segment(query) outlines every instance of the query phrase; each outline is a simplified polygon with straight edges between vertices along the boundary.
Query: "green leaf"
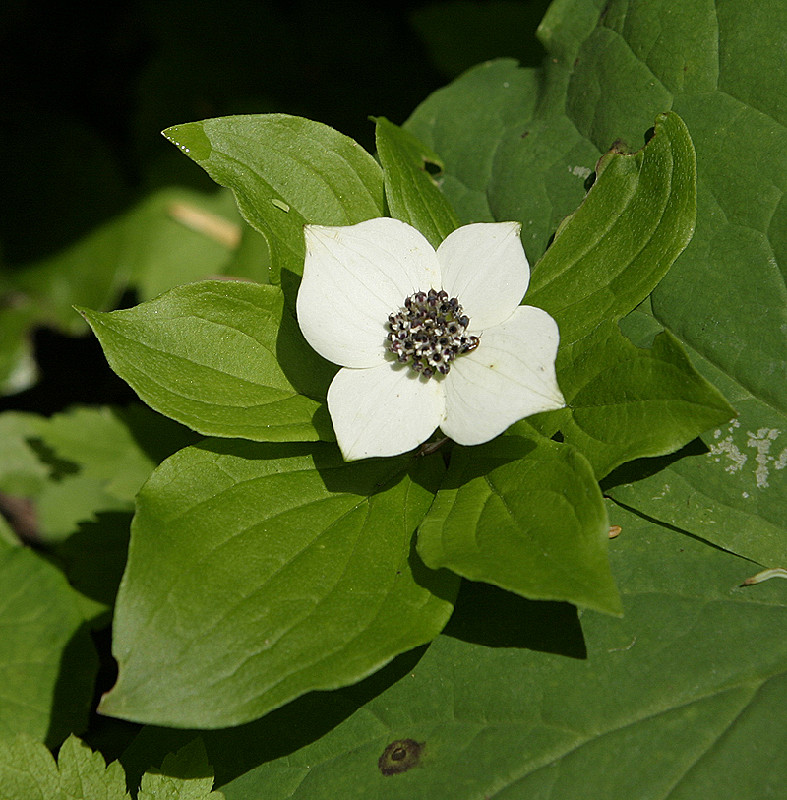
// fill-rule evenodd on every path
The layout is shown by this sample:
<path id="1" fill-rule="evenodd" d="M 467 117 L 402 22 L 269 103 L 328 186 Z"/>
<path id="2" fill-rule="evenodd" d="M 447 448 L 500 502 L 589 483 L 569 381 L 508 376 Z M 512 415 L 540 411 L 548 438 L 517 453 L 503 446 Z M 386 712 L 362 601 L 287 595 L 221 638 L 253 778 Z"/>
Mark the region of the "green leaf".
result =
<path id="1" fill-rule="evenodd" d="M 558 321 L 564 347 L 586 336 L 604 321 L 619 319 L 639 304 L 652 290 L 690 240 L 694 228 L 696 205 L 696 170 L 694 149 L 686 126 L 676 114 L 668 113 L 657 117 L 653 136 L 642 150 L 632 155 L 610 154 L 600 165 L 596 182 L 581 206 L 558 230 L 553 243 L 535 267 L 526 301 L 547 311 Z"/>
<path id="2" fill-rule="evenodd" d="M 59 481 L 67 482 L 67 475 L 76 472 L 101 484 L 106 493 L 133 506 L 136 493 L 158 463 L 182 447 L 194 442 L 196 437 L 187 430 L 152 412 L 144 406 L 138 405 L 123 409 L 108 407 L 91 407 L 77 406 L 46 419 L 39 419 L 37 427 L 38 440 L 47 450 L 46 456 L 56 473 Z"/>
<path id="3" fill-rule="evenodd" d="M 539 104 L 551 98 L 541 92 L 546 78 L 536 69 L 521 69 L 509 58 L 480 64 L 448 86 L 432 94 L 413 113 L 405 126 L 445 161 L 441 187 L 456 210 L 462 223 L 479 221 L 522 220 L 522 240 L 530 263 L 534 264 L 543 253 L 560 221 L 575 210 L 585 197 L 585 181 L 592 173 L 600 152 L 593 144 L 583 139 L 560 109 L 555 113 Z M 550 66 L 549 87 L 557 94 L 563 79 L 554 83 L 551 72 L 562 65 Z M 551 112 L 544 121 L 540 117 L 545 110 Z"/>
<path id="4" fill-rule="evenodd" d="M 611 519 L 623 528 L 609 548 L 614 570 L 619 577 L 626 613 L 622 619 L 584 611 L 580 626 L 563 604 L 529 602 L 480 585 L 464 584 L 452 622 L 416 665 L 382 693 L 360 701 L 364 704 L 326 735 L 246 772 L 220 787 L 228 800 L 250 798 L 309 800 L 357 796 L 404 800 L 416 797 L 473 800 L 480 797 L 582 800 L 586 798 L 667 797 L 679 800 L 731 797 L 750 800 L 780 796 L 787 767 L 787 737 L 779 710 L 787 700 L 787 640 L 778 634 L 787 619 L 787 581 L 774 581 L 743 589 L 738 585 L 752 573 L 751 563 L 610 506 Z M 396 775 L 382 775 L 378 762 L 391 742 L 409 740 L 423 745 L 418 766 Z M 272 727 L 254 731 L 261 741 L 278 733 Z M 348 689 L 334 700 L 346 704 L 355 697 Z M 217 740 L 213 764 L 221 750 Z"/>
<path id="5" fill-rule="evenodd" d="M 73 735 L 69 736 L 60 749 L 57 764 L 46 747 L 25 734 L 19 734 L 13 737 L 0 737 L 0 783 L 3 800 L 117 800 L 131 800 L 126 790 L 126 775 L 120 763 L 115 761 L 107 765 L 101 753 L 91 751 L 90 747 Z M 145 773 L 138 796 L 139 800 L 224 800 L 221 792 L 212 792 L 213 778 L 203 743 L 198 738 L 176 753 L 165 757 L 161 772 L 155 770 Z"/>
<path id="6" fill-rule="evenodd" d="M 61 800 L 59 775 L 53 757 L 47 748 L 28 734 L 20 733 L 13 735 L 5 734 L 0 736 L 0 784 L 3 788 L 4 800 L 51 800 Z"/>
<path id="7" fill-rule="evenodd" d="M 48 418 L 10 411 L 0 415 L 0 491 L 7 493 L 3 506 L 21 537 L 47 547 L 61 565 L 71 585 L 79 590 L 84 615 L 91 618 L 112 606 L 125 563 L 130 523 L 136 493 L 158 463 L 180 448 L 196 441 L 197 435 L 139 404 L 125 409 L 76 407 Z"/>
<path id="8" fill-rule="evenodd" d="M 136 287 L 140 298 L 146 301 L 175 286 L 223 274 L 231 262 L 240 243 L 245 225 L 238 212 L 230 192 L 222 191 L 209 195 L 178 187 L 160 190 L 148 196 L 123 218 L 123 247 L 118 257 L 130 266 L 129 282 Z M 73 302 L 82 306 L 91 304 L 79 298 Z"/>
<path id="9" fill-rule="evenodd" d="M 0 346 L 0 391 L 13 392 L 27 388 L 36 378 L 36 369 L 30 350 L 31 329 L 42 323 L 73 335 L 85 333 L 84 321 L 74 313 L 73 305 L 87 306 L 102 311 L 114 308 L 123 292 L 132 285 L 144 300 L 179 284 L 221 274 L 230 264 L 241 237 L 241 226 L 245 227 L 229 191 L 207 195 L 181 188 L 170 188 L 153 193 L 129 210 L 110 219 L 54 253 L 9 272 L 0 288 L 7 308 L 0 310 L 1 325 L 5 335 Z"/>
<path id="10" fill-rule="evenodd" d="M 176 753 L 166 756 L 160 770 L 151 770 L 143 775 L 138 800 L 224 800 L 223 794 L 212 791 L 214 780 L 213 772 L 208 762 L 205 746 L 201 739 L 195 739 Z"/>
<path id="11" fill-rule="evenodd" d="M 203 434 L 266 441 L 298 441 L 333 438 L 326 407 L 315 398 L 323 398 L 334 369 L 307 346 L 293 318 L 284 308 L 281 290 L 273 286 L 230 281 L 206 281 L 174 289 L 158 298 L 131 309 L 104 314 L 85 309 L 81 310 L 101 343 L 110 365 L 149 406 Z"/>
<path id="12" fill-rule="evenodd" d="M 71 731 L 83 729 L 86 725 L 98 663 L 88 631 L 80 598 L 55 567 L 26 547 L 0 548 L 0 627 L 4 631 L 0 641 L 0 734 L 9 736 L 21 731 L 55 746 Z"/>
<path id="13" fill-rule="evenodd" d="M 606 552 L 609 526 L 600 492 L 588 463 L 573 448 L 532 434 L 526 435 L 507 435 L 479 448 L 455 448 L 448 473 L 433 505 L 419 529 L 418 552 L 430 568 L 448 568 L 469 579 L 491 583 L 533 599 L 559 599 L 614 614 L 621 613 L 620 601 L 611 575 Z"/>
<path id="14" fill-rule="evenodd" d="M 0 784 L 3 788 L 3 800 L 31 800 L 39 798 L 43 800 L 130 800 L 126 787 L 125 772 L 117 761 L 107 765 L 100 753 L 91 751 L 89 747 L 72 735 L 65 741 L 59 751 L 57 765 L 46 747 L 22 733 L 14 738 L 0 738 Z"/>
<path id="15" fill-rule="evenodd" d="M 650 350 L 636 347 L 622 335 L 616 322 L 607 322 L 598 326 L 592 334 L 564 351 L 560 383 L 568 404 L 566 408 L 534 418 L 533 424 L 545 433 L 560 429 L 565 441 L 575 446 L 590 462 L 599 480 L 620 464 L 638 458 L 672 453 L 711 427 L 726 423 L 736 412 L 712 385 L 697 373 L 680 344 L 667 332 L 658 336 Z"/>
<path id="16" fill-rule="evenodd" d="M 8 412 L 0 416 L 0 490 L 32 504 L 35 521 L 34 539 L 49 542 L 61 541 L 75 532 L 78 523 L 89 520 L 101 512 L 132 511 L 136 493 L 158 463 L 181 447 L 194 442 L 197 438 L 193 433 L 138 404 L 123 410 L 107 407 L 75 407 L 49 418 L 16 412 Z"/>
<path id="17" fill-rule="evenodd" d="M 17 295 L 11 293 L 2 299 L 9 306 L 0 308 L 0 330 L 4 331 L 0 344 L 0 395 L 14 394 L 25 390 L 35 383 L 37 376 L 37 369 L 33 356 L 30 329 L 36 313 L 29 302 Z"/>
<path id="18" fill-rule="evenodd" d="M 130 276 L 129 265 L 122 255 L 125 234 L 122 216 L 103 223 L 79 239 L 53 254 L 14 271 L 11 276 L 10 291 L 20 296 L 31 306 L 30 324 L 45 324 L 71 335 L 82 335 L 85 331 L 84 322 L 73 312 L 73 305 L 82 304 L 101 309 L 113 308 L 128 284 Z"/>
<path id="19" fill-rule="evenodd" d="M 624 467 L 609 476 L 606 492 L 618 502 L 637 509 L 650 517 L 679 527 L 718 546 L 768 566 L 787 565 L 787 448 L 783 437 L 787 427 L 787 416 L 759 400 L 694 351 L 690 351 L 692 359 L 702 373 L 720 387 L 736 406 L 739 417 L 704 434 L 702 438 L 707 449 L 692 447 L 680 458 Z M 625 320 L 627 334 L 660 328 L 651 316 L 639 312 Z"/>
<path id="20" fill-rule="evenodd" d="M 10 495 L 25 496 L 36 494 L 45 483 L 49 474 L 49 469 L 38 458 L 27 442 L 38 434 L 41 418 L 34 414 L 23 412 L 10 411 L 0 414 L 0 491 Z"/>
<path id="21" fill-rule="evenodd" d="M 72 735 L 63 744 L 58 755 L 58 766 L 62 797 L 89 800 L 125 800 L 128 796 L 126 789 L 125 773 L 121 765 L 116 761 L 108 765 L 100 753 L 91 751 L 88 746 Z"/>
<path id="22" fill-rule="evenodd" d="M 740 429 L 717 428 L 722 446 L 734 445 L 749 460 L 741 470 L 725 453 L 699 456 L 680 466 L 682 489 L 674 471 L 620 497 L 651 515 L 768 564 L 783 559 L 783 511 L 778 497 L 783 472 L 775 469 L 781 450 L 772 441 L 769 489 L 756 486 L 756 447 L 748 447 L 749 432 L 783 430 L 787 402 L 787 296 L 783 276 L 787 252 L 787 172 L 784 167 L 787 73 L 764 66 L 781 54 L 781 38 L 787 24 L 787 8 L 777 0 L 767 0 L 753 9 L 740 3 L 672 2 L 639 3 L 562 0 L 553 3 L 538 32 L 549 53 L 541 70 L 521 70 L 510 59 L 480 66 L 424 101 L 405 126 L 445 159 L 443 188 L 464 222 L 474 219 L 475 207 L 486 207 L 496 219 L 521 219 L 525 246 L 532 263 L 542 254 L 559 221 L 576 207 L 598 156 L 618 139 L 635 144 L 656 114 L 670 107 L 687 123 L 697 155 L 697 221 L 694 238 L 653 292 L 652 309 L 659 323 L 689 348 L 696 367 L 719 387 L 740 413 Z M 674 502 L 661 493 L 668 486 L 676 493 Z"/>
<path id="23" fill-rule="evenodd" d="M 439 479 L 438 460 L 422 461 L 413 476 L 407 474 L 409 459 L 390 459 L 345 465 L 331 446 L 256 445 L 248 442 L 209 441 L 179 452 L 158 468 L 139 495 L 127 569 L 116 605 L 113 651 L 119 663 L 119 682 L 101 702 L 101 712 L 121 718 L 167 725 L 210 727 L 233 725 L 255 718 L 310 690 L 334 688 L 361 679 L 401 652 L 431 640 L 447 622 L 457 584 L 455 575 L 429 572 L 412 551 L 412 533 L 433 500 L 430 489 Z"/>
<path id="24" fill-rule="evenodd" d="M 303 224 L 346 225 L 383 215 L 384 211 L 382 173 L 375 160 L 351 139 L 320 123 L 282 114 L 225 117 L 174 126 L 164 131 L 164 136 L 200 165 L 216 182 L 233 190 L 240 210 L 246 220 L 266 238 L 271 252 L 272 283 L 280 283 L 293 302 L 305 254 Z"/>
<path id="25" fill-rule="evenodd" d="M 391 215 L 417 228 L 429 241 L 435 249 L 458 225 L 456 214 L 425 167 L 428 162 L 442 169 L 441 160 L 407 131 L 396 126 L 382 116 L 376 119 L 376 144 L 383 171 L 386 201 Z"/>

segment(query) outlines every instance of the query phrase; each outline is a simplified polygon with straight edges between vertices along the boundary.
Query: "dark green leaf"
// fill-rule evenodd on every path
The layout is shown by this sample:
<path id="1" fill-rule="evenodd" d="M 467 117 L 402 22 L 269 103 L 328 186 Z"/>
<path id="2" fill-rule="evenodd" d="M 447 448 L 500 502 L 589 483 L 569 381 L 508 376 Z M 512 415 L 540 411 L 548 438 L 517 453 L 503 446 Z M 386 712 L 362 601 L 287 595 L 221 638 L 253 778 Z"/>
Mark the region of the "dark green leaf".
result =
<path id="1" fill-rule="evenodd" d="M 653 518 L 679 527 L 716 545 L 774 568 L 787 563 L 787 457 L 784 434 L 787 429 L 787 416 L 759 400 L 693 350 L 689 353 L 701 373 L 716 384 L 735 405 L 739 417 L 705 433 L 702 438 L 707 449 L 694 446 L 680 458 L 623 467 L 609 476 L 608 493 L 617 501 L 632 507 Z M 628 335 L 644 334 L 646 338 L 659 328 L 652 316 L 639 312 L 624 321 Z"/>
<path id="2" fill-rule="evenodd" d="M 780 796 L 787 765 L 787 737 L 779 710 L 787 700 L 787 639 L 776 634 L 787 622 L 787 581 L 774 581 L 743 589 L 738 586 L 753 571 L 750 563 L 610 506 L 612 521 L 622 525 L 622 533 L 610 546 L 610 557 L 621 587 L 626 614 L 620 619 L 588 611 L 581 614 L 582 630 L 560 604 L 529 602 L 491 590 L 460 594 L 455 620 L 400 680 L 317 741 L 265 763 L 220 787 L 228 800 L 255 798 L 299 800 L 359 796 L 406 800 L 416 797 L 473 800 L 486 796 L 514 800 L 525 798 L 654 798 L 759 800 Z M 382 775 L 377 762 L 391 742 L 410 739 L 423 745 L 418 766 L 396 775 Z M 272 729 L 255 731 L 260 739 L 277 735 Z M 218 740 L 213 762 L 221 752 Z"/>

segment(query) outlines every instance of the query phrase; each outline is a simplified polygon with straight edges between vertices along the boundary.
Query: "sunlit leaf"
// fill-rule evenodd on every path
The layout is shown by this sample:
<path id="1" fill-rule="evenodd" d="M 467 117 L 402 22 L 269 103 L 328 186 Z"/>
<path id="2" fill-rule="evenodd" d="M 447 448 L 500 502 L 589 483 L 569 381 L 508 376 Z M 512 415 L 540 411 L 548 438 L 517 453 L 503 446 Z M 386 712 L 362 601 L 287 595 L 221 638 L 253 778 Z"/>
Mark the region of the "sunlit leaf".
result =
<path id="1" fill-rule="evenodd" d="M 434 486 L 440 475 L 433 459 L 411 478 L 407 459 L 391 459 L 345 465 L 332 445 L 290 446 L 209 440 L 165 460 L 140 493 L 126 572 L 116 606 L 113 651 L 119 665 L 118 683 L 102 701 L 101 712 L 122 718 L 166 725 L 213 727 L 238 724 L 260 716 L 310 690 L 334 688 L 364 678 L 401 652 L 431 640 L 447 622 L 457 584 L 455 575 L 429 572 L 412 551 L 413 532 L 428 508 L 433 494 L 421 484 Z"/>

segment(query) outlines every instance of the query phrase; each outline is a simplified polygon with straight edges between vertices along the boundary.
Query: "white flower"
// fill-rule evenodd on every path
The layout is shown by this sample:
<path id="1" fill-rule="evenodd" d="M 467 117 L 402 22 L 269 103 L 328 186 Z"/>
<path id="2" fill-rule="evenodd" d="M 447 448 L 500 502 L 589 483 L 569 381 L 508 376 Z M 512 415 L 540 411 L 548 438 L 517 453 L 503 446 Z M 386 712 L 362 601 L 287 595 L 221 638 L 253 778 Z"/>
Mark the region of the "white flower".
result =
<path id="1" fill-rule="evenodd" d="M 514 222 L 469 224 L 452 232 L 435 251 L 422 234 L 408 224 L 392 218 L 375 218 L 352 226 L 334 227 L 307 225 L 304 273 L 297 299 L 298 322 L 305 338 L 319 354 L 341 367 L 329 388 L 327 399 L 337 441 L 345 460 L 397 455 L 412 449 L 427 440 L 437 427 L 462 446 L 488 442 L 522 417 L 566 405 L 556 380 L 554 363 L 559 340 L 557 324 L 543 309 L 519 305 L 529 283 L 529 266 L 519 238 L 520 225 Z"/>

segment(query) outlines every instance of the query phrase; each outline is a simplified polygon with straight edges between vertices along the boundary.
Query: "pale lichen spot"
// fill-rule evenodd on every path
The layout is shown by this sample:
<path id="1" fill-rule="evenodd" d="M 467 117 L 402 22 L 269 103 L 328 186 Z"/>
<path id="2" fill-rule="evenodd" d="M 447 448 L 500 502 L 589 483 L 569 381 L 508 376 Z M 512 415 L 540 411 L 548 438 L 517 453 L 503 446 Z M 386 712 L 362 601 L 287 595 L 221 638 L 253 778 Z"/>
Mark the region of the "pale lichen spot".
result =
<path id="1" fill-rule="evenodd" d="M 723 460 L 728 462 L 725 466 L 725 472 L 734 473 L 742 469 L 748 460 L 748 456 L 742 452 L 734 442 L 733 435 L 735 429 L 740 426 L 738 420 L 733 420 L 727 428 L 727 435 L 722 438 L 723 432 L 720 428 L 713 432 L 714 442 L 709 445 L 709 454 L 713 459 L 715 463 L 721 463 Z"/>
<path id="2" fill-rule="evenodd" d="M 585 180 L 591 175 L 592 171 L 589 167 L 578 165 L 576 166 L 569 166 L 568 171 L 574 176 Z"/>
<path id="3" fill-rule="evenodd" d="M 785 466 L 782 463 L 783 457 L 787 463 L 787 456 L 784 451 L 779 455 L 778 459 L 770 454 L 771 445 L 777 439 L 781 431 L 774 428 L 761 427 L 755 432 L 747 431 L 747 446 L 755 451 L 755 460 L 756 464 L 755 475 L 756 483 L 758 488 L 766 488 L 770 485 L 768 481 L 771 466 L 777 469 L 781 469 Z"/>

